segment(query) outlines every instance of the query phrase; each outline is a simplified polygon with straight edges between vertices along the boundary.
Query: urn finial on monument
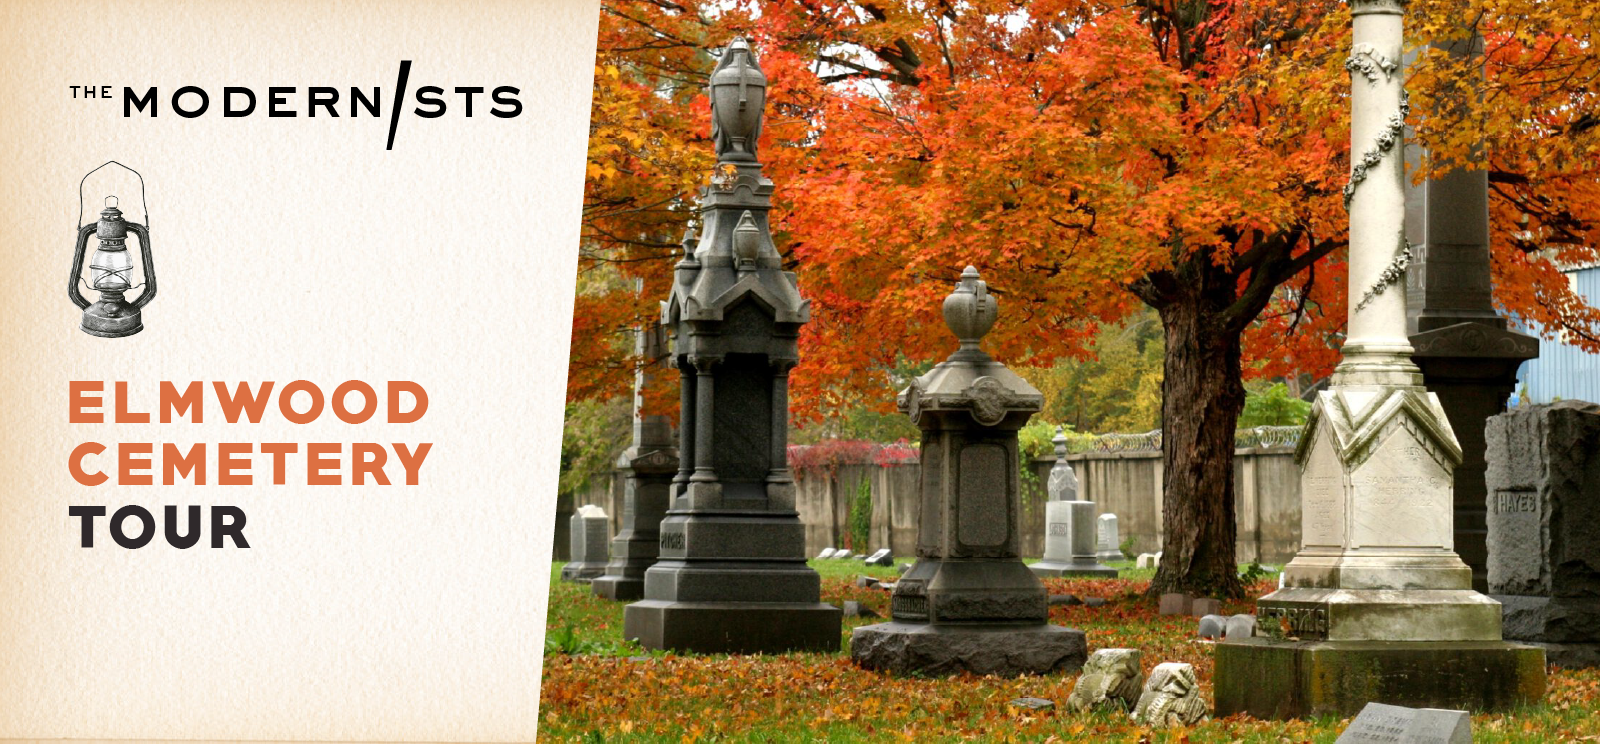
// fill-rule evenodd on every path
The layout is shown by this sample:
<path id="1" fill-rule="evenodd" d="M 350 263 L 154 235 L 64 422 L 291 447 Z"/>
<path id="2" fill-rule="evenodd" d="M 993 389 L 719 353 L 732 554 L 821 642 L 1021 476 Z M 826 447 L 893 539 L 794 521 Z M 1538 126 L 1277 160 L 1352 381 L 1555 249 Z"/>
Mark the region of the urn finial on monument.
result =
<path id="1" fill-rule="evenodd" d="M 748 42 L 743 37 L 737 38 L 727 46 L 710 79 L 713 137 L 719 162 L 755 162 L 765 103 L 766 79 L 755 59 Z"/>

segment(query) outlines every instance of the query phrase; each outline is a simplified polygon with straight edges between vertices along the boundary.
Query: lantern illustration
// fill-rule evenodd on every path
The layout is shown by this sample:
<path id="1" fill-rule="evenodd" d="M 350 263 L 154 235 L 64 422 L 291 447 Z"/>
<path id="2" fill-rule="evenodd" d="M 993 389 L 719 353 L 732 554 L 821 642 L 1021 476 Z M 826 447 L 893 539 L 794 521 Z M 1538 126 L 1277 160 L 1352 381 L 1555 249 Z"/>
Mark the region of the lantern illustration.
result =
<path id="1" fill-rule="evenodd" d="M 116 196 L 107 196 L 97 223 L 79 226 L 68 292 L 70 298 L 83 311 L 81 330 L 92 335 L 109 338 L 129 336 L 142 331 L 141 309 L 155 298 L 157 286 L 152 257 L 148 225 L 125 221 Z M 99 300 L 91 304 L 80 291 L 79 284 L 84 282 L 82 274 L 88 240 L 91 234 L 98 238 L 99 246 L 89 261 L 90 275 L 87 285 L 99 294 Z M 133 283 L 134 264 L 126 246 L 126 238 L 130 231 L 137 236 L 141 253 L 143 280 L 141 286 Z M 142 293 L 131 303 L 125 298 L 126 292 L 143 287 Z M 84 181 L 98 169 L 113 164 L 126 168 L 122 164 L 111 161 L 85 175 Z M 143 177 L 129 168 L 140 179 L 141 197 L 143 201 Z M 80 181 L 80 224 L 83 185 Z M 144 219 L 148 222 L 147 206 Z"/>

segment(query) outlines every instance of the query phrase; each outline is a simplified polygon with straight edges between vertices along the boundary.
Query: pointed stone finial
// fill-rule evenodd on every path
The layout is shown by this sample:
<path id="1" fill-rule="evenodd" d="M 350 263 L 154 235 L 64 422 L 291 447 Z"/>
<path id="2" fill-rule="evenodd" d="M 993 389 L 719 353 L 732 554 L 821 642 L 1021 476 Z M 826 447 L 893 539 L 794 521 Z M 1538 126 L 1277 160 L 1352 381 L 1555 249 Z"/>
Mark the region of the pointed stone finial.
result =
<path id="1" fill-rule="evenodd" d="M 1052 440 L 1054 447 L 1054 453 L 1058 461 L 1065 457 L 1067 453 L 1066 448 L 1067 440 L 1064 434 L 1064 427 L 1059 425 L 1056 429 L 1055 435 Z"/>
<path id="2" fill-rule="evenodd" d="M 987 334 L 997 320 L 997 301 L 989 295 L 986 284 L 973 266 L 967 266 L 956 287 L 943 303 L 943 315 L 947 326 L 960 342 L 959 355 L 983 354 L 978 347 L 982 337 Z"/>
<path id="3" fill-rule="evenodd" d="M 765 102 L 766 80 L 754 57 L 748 42 L 742 38 L 736 38 L 726 49 L 710 77 L 710 95 L 713 125 L 712 135 L 719 161 L 755 162 Z"/>

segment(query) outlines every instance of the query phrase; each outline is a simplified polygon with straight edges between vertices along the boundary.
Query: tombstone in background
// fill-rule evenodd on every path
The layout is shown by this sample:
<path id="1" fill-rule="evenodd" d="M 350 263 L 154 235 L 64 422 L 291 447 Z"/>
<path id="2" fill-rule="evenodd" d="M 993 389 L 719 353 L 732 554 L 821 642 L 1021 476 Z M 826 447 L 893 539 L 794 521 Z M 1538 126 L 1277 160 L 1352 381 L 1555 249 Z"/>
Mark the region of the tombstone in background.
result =
<path id="1" fill-rule="evenodd" d="M 1463 455 L 1438 396 L 1426 390 L 1406 335 L 1404 173 L 1403 0 L 1349 0 L 1353 30 L 1349 57 L 1352 171 L 1345 191 L 1349 214 L 1347 333 L 1329 389 L 1318 392 L 1295 456 L 1301 468 L 1302 547 L 1284 571 L 1285 587 L 1257 600 L 1258 627 L 1268 632 L 1286 627 L 1291 632 L 1216 645 L 1213 695 L 1219 716 L 1245 712 L 1259 719 L 1353 714 L 1369 701 L 1493 712 L 1531 703 L 1544 697 L 1546 677 L 1543 649 L 1503 641 L 1499 604 L 1472 589 L 1472 571 L 1454 551 L 1452 474 Z"/>
<path id="2" fill-rule="evenodd" d="M 1120 549 L 1120 539 L 1117 514 L 1112 513 L 1100 514 L 1097 520 L 1097 539 L 1096 560 L 1102 563 L 1109 561 L 1126 560 Z"/>
<path id="3" fill-rule="evenodd" d="M 1052 577 L 1072 576 L 1113 578 L 1118 575 L 1116 570 L 1101 564 L 1097 561 L 1095 507 L 1093 502 L 1077 500 L 1078 488 L 1077 479 L 1066 459 L 1066 440 L 1063 429 L 1058 426 L 1053 442 L 1056 460 L 1048 479 L 1049 501 L 1045 504 L 1046 520 L 1045 550 L 1042 560 L 1028 566 L 1037 576 Z"/>
<path id="4" fill-rule="evenodd" d="M 1486 590 L 1485 444 L 1483 435 L 1486 419 L 1503 412 L 1516 384 L 1516 372 L 1522 362 L 1538 356 L 1538 339 L 1506 328 L 1508 323 L 1493 307 L 1490 262 L 1487 170 L 1482 162 L 1465 164 L 1439 177 L 1414 186 L 1407 179 L 1406 228 L 1414 253 L 1406 273 L 1408 329 L 1413 359 L 1422 372 L 1426 388 L 1436 394 L 1460 446 L 1462 458 L 1453 475 L 1454 550 L 1472 570 L 1475 590 Z M 1481 77 L 1482 37 L 1464 32 L 1465 39 L 1435 44 L 1456 57 L 1474 58 Z M 1423 148 L 1407 146 L 1413 162 L 1420 165 Z"/>
<path id="5" fill-rule="evenodd" d="M 632 601 L 643 597 L 644 573 L 657 560 L 660 523 L 666 511 L 671 480 L 679 466 L 670 419 L 665 415 L 642 415 L 643 393 L 652 376 L 642 365 L 635 378 L 632 445 L 619 456 L 617 465 L 624 480 L 624 497 L 621 527 L 611 546 L 611 559 L 604 574 L 590 584 L 595 595 L 618 601 Z M 648 328 L 636 330 L 635 352 L 643 359 L 652 360 L 665 358 L 665 333 L 658 323 Z"/>
<path id="6" fill-rule="evenodd" d="M 610 536 L 609 527 L 609 517 L 601 507 L 591 504 L 579 507 L 570 519 L 570 540 L 572 560 L 563 567 L 560 577 L 563 581 L 587 583 L 605 573 L 608 559 L 607 542 Z"/>
<path id="7" fill-rule="evenodd" d="M 1564 401 L 1548 406 L 1522 407 L 1490 419 L 1486 431 L 1488 466 L 1488 581 L 1491 595 L 1502 604 L 1504 637 L 1544 647 L 1549 663 L 1566 667 L 1600 667 L 1600 406 L 1579 401 Z"/>
<path id="8" fill-rule="evenodd" d="M 957 351 L 907 387 L 898 398 L 899 407 L 921 428 L 921 501 L 916 564 L 899 579 L 891 598 L 891 622 L 854 629 L 850 653 L 855 662 L 870 669 L 939 675 L 966 672 L 1009 676 L 1079 669 L 1087 656 L 1084 632 L 1047 623 L 1047 590 L 1019 558 L 1019 429 L 1042 407 L 1043 397 L 1034 387 L 979 348 L 980 341 L 997 319 L 997 304 L 974 268 L 968 267 L 943 306 L 944 321 L 961 343 Z"/>
<path id="9" fill-rule="evenodd" d="M 743 38 L 729 44 L 710 77 L 712 130 L 718 161 L 709 185 L 700 191 L 701 241 L 675 267 L 674 283 L 663 309 L 663 324 L 673 336 L 672 364 L 681 372 L 680 465 L 671 487 L 671 502 L 660 527 L 658 562 L 645 572 L 644 599 L 625 608 L 624 636 L 651 648 L 713 653 L 774 653 L 793 650 L 836 651 L 840 638 L 841 610 L 820 601 L 820 577 L 806 562 L 804 527 L 795 508 L 795 485 L 787 464 L 788 372 L 798 361 L 797 339 L 800 326 L 809 320 L 809 302 L 801 297 L 794 274 L 785 271 L 767 226 L 773 183 L 763 176 L 756 152 L 765 104 L 765 78 Z"/>

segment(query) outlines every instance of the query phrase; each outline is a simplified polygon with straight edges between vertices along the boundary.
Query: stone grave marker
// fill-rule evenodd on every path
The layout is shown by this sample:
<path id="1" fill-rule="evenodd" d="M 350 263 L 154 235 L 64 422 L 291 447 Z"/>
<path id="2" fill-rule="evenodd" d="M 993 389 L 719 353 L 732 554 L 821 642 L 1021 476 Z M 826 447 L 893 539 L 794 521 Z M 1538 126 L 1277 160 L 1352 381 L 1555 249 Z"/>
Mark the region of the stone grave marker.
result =
<path id="1" fill-rule="evenodd" d="M 1464 711 L 1421 708 L 1417 709 L 1373 702 L 1367 704 L 1337 739 L 1335 744 L 1471 744 L 1470 715 Z"/>
<path id="2" fill-rule="evenodd" d="M 893 566 L 893 557 L 890 549 L 884 548 L 873 553 L 866 559 L 866 563 L 870 565 L 883 566 Z"/>
<path id="3" fill-rule="evenodd" d="M 1195 600 L 1187 594 L 1179 593 L 1166 593 L 1159 596 L 1159 615 L 1189 615 Z"/>
<path id="4" fill-rule="evenodd" d="M 671 479 L 679 468 L 673 430 L 668 416 L 642 414 L 643 391 L 662 365 L 658 363 L 641 368 L 635 376 L 631 446 L 618 457 L 617 466 L 623 477 L 624 499 L 620 530 L 611 543 L 610 560 L 603 575 L 593 580 L 591 588 L 594 595 L 617 601 L 631 601 L 643 598 L 645 573 L 659 556 L 659 526 L 668 506 Z M 646 359 L 664 359 L 666 340 L 664 331 L 658 323 L 635 332 L 635 353 Z"/>
<path id="5" fill-rule="evenodd" d="M 787 460 L 789 373 L 799 361 L 797 341 L 801 326 L 810 321 L 810 306 L 772 241 L 768 220 L 774 183 L 765 176 L 756 151 L 766 100 L 766 79 L 744 38 L 728 45 L 708 79 L 717 163 L 710 183 L 700 190 L 698 215 L 703 239 L 685 238 L 685 255 L 674 267 L 672 287 L 662 307 L 662 324 L 672 335 L 671 364 L 680 371 L 680 467 L 672 482 L 669 508 L 660 525 L 660 558 L 645 574 L 644 599 L 625 607 L 623 636 L 648 648 L 707 653 L 768 653 L 837 650 L 841 628 L 841 609 L 821 602 L 819 574 L 806 564 L 805 530 L 795 506 L 796 488 Z"/>
<path id="6" fill-rule="evenodd" d="M 1206 614 L 1198 620 L 1198 634 L 1201 639 L 1219 640 L 1224 634 L 1228 618 L 1215 614 Z"/>
<path id="7" fill-rule="evenodd" d="M 1564 401 L 1548 406 L 1528 406 L 1491 418 L 1486 428 L 1488 507 L 1488 582 L 1490 595 L 1501 603 L 1504 638 L 1543 646 L 1549 662 L 1564 667 L 1600 667 L 1600 406 L 1580 401 Z"/>
<path id="8" fill-rule="evenodd" d="M 1066 459 L 1066 440 L 1063 428 L 1058 426 L 1053 440 L 1056 458 L 1049 480 L 1050 501 L 1045 504 L 1046 518 L 1045 549 L 1043 559 L 1028 566 L 1036 575 L 1048 577 L 1078 576 L 1116 578 L 1117 570 L 1099 563 L 1095 547 L 1096 537 L 1095 506 L 1092 502 L 1076 500 L 1077 482 Z"/>
<path id="9" fill-rule="evenodd" d="M 1096 559 L 1100 562 L 1126 560 L 1120 549 L 1120 539 L 1117 514 L 1112 513 L 1100 514 L 1097 520 L 1097 540 Z"/>
<path id="10" fill-rule="evenodd" d="M 818 560 L 823 560 L 832 558 L 836 549 L 829 547 L 821 550 L 815 559 Z"/>
<path id="11" fill-rule="evenodd" d="M 564 566 L 560 575 L 561 580 L 570 582 L 587 583 L 604 574 L 609 558 L 607 543 L 609 539 L 609 519 L 601 507 L 591 504 L 579 507 L 570 519 L 570 540 L 573 560 Z"/>
<path id="12" fill-rule="evenodd" d="M 1141 570 L 1146 569 L 1154 569 L 1158 568 L 1159 559 L 1156 554 L 1148 553 L 1143 553 L 1138 556 L 1136 562 L 1136 567 Z"/>
<path id="13" fill-rule="evenodd" d="M 1202 617 L 1208 615 L 1220 615 L 1221 611 L 1221 601 L 1213 598 L 1194 598 L 1190 606 L 1190 614 L 1197 617 Z"/>
<path id="14" fill-rule="evenodd" d="M 1225 627 L 1225 639 L 1229 641 L 1238 641 L 1255 636 L 1256 620 L 1254 615 L 1246 614 L 1238 614 L 1228 618 Z"/>
<path id="15" fill-rule="evenodd" d="M 1020 484 L 1018 431 L 1043 405 L 1043 396 L 1033 386 L 980 349 L 980 341 L 996 322 L 998 306 L 975 268 L 968 266 L 942 307 L 946 324 L 960 342 L 955 353 L 909 385 L 899 396 L 898 407 L 921 428 L 921 503 L 941 505 L 923 510 L 918 532 L 917 563 L 899 579 L 891 598 L 891 622 L 857 628 L 852 632 L 851 658 L 863 667 L 903 674 L 943 675 L 964 672 L 1012 676 L 1078 670 L 1087 656 L 1084 631 L 1048 624 L 1047 590 L 1019 557 Z"/>

